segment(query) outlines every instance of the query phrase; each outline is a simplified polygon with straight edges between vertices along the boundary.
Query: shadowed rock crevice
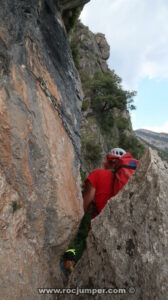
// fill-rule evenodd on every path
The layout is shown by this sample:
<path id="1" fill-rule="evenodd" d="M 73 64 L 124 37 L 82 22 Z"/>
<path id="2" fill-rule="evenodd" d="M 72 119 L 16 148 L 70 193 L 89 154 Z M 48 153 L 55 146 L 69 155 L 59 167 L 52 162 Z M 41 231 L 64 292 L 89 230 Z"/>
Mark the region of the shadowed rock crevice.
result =
<path id="1" fill-rule="evenodd" d="M 4 75 L 8 75 L 9 69 L 9 65 L 10 61 L 9 56 L 7 50 L 7 48 L 3 40 L 0 37 L 0 77 L 1 79 Z"/>

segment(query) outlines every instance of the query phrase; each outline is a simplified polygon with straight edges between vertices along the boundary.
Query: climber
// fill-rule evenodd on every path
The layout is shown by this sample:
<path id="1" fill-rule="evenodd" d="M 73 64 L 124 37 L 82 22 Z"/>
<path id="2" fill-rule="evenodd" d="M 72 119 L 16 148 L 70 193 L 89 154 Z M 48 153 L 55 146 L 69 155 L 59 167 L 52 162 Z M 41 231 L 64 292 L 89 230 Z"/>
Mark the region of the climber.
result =
<path id="1" fill-rule="evenodd" d="M 70 272 L 71 274 L 74 269 L 75 263 L 76 262 L 75 257 L 76 255 L 76 251 L 73 247 L 69 247 L 67 251 L 66 251 L 61 259 L 60 264 L 60 266 L 66 277 L 69 276 Z"/>
<path id="2" fill-rule="evenodd" d="M 123 188 L 128 181 L 131 176 L 134 172 L 134 171 L 137 167 L 139 163 L 139 161 L 133 158 L 131 154 L 128 152 L 118 159 L 117 163 L 115 165 L 114 175 L 113 190 L 113 196 L 117 195 Z"/>
<path id="3" fill-rule="evenodd" d="M 82 255 L 82 253 L 86 246 L 86 240 L 90 226 L 91 219 L 95 218 L 99 214 L 106 204 L 108 200 L 117 194 L 124 186 L 138 165 L 138 161 L 134 159 L 130 153 L 126 153 L 124 149 L 118 148 L 113 148 L 106 156 L 106 161 L 104 165 L 104 169 L 97 169 L 92 172 L 88 176 L 85 181 L 85 186 L 83 194 L 83 205 L 85 214 L 82 220 L 76 237 L 73 243 L 69 249 L 73 247 L 76 252 L 72 259 L 73 261 L 73 267 Z M 70 265 L 70 261 L 71 259 L 67 257 L 66 265 L 64 262 L 64 268 L 68 269 Z"/>
<path id="4" fill-rule="evenodd" d="M 106 204 L 109 199 L 117 194 L 124 186 L 135 169 L 138 162 L 132 157 L 130 153 L 126 153 L 124 149 L 118 148 L 113 148 L 106 156 L 106 161 L 104 165 L 104 169 L 97 169 L 90 173 L 85 182 L 85 187 L 83 195 L 84 203 L 84 211 L 86 212 L 91 203 L 95 204 L 97 210 L 97 214 L 99 214 Z"/>

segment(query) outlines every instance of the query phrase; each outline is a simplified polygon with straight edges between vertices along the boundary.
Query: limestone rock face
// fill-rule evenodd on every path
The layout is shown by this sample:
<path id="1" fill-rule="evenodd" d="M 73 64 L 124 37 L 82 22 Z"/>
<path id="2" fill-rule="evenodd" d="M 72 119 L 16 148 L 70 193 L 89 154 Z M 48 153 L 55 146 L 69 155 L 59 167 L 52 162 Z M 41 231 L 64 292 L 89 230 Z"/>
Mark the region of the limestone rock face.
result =
<path id="1" fill-rule="evenodd" d="M 67 10 L 72 9 L 78 7 L 80 7 L 89 2 L 91 0 L 70 0 L 72 1 L 66 0 L 56 0 L 56 2 L 61 9 L 63 10 Z"/>
<path id="2" fill-rule="evenodd" d="M 97 117 L 95 111 L 91 105 L 92 99 L 92 94 L 90 91 L 90 82 L 93 77 L 96 77 L 97 72 L 102 75 L 110 70 L 107 63 L 110 53 L 110 47 L 106 39 L 104 34 L 100 33 L 95 34 L 89 30 L 89 28 L 78 22 L 70 35 L 72 47 L 76 50 L 76 64 L 81 78 L 84 94 L 82 110 L 81 135 L 82 144 L 81 163 L 81 167 L 87 176 L 93 169 L 103 167 L 106 155 L 109 150 L 117 146 L 124 140 L 123 133 L 126 138 L 125 142 L 129 136 L 132 141 L 136 137 L 132 129 L 130 115 L 127 109 L 113 108 L 113 113 L 111 119 L 111 126 L 108 126 L 108 129 L 102 129 L 101 118 Z M 94 159 L 94 155 L 90 158 L 88 158 L 88 153 L 92 145 L 92 153 L 98 153 L 99 161 Z"/>
<path id="3" fill-rule="evenodd" d="M 113 295 L 106 295 L 105 299 L 131 299 L 135 300 L 146 299 L 153 300 L 168 299 L 168 231 L 168 165 L 160 159 L 154 150 L 148 150 L 144 156 L 137 170 L 123 190 L 114 198 L 110 200 L 102 212 L 92 223 L 92 227 L 87 242 L 87 248 L 82 258 L 77 265 L 69 283 L 70 287 L 107 288 L 126 289 L 127 294 Z M 135 287 L 135 294 L 129 294 L 129 287 Z M 94 295 L 93 298 L 98 299 L 104 299 L 104 295 Z M 88 299 L 88 294 L 83 297 L 78 296 L 79 299 Z"/>
<path id="4" fill-rule="evenodd" d="M 81 80 L 83 81 L 84 97 L 84 103 L 89 103 L 88 108 L 84 111 L 82 111 L 81 134 L 82 138 L 82 147 L 81 162 L 82 170 L 87 174 L 93 169 L 98 167 L 102 167 L 104 162 L 104 158 L 106 153 L 109 149 L 106 144 L 107 144 L 105 139 L 101 131 L 100 126 L 96 119 L 94 115 L 93 110 L 90 106 L 90 95 L 89 98 L 85 89 L 85 85 L 84 81 L 87 80 L 88 76 L 93 77 L 97 71 L 103 73 L 108 71 L 107 59 L 109 58 L 110 48 L 106 40 L 105 35 L 100 33 L 96 34 L 92 33 L 89 28 L 85 26 L 79 21 L 75 26 L 75 27 L 71 35 L 71 44 L 77 46 L 79 55 L 78 56 L 78 69 L 81 76 Z M 88 161 L 85 157 L 89 151 L 84 148 L 87 140 L 93 144 L 95 143 L 101 147 L 102 151 L 100 162 L 96 163 L 92 160 Z M 116 132 L 115 127 L 112 131 L 116 137 Z"/>
<path id="5" fill-rule="evenodd" d="M 99 47 L 100 51 L 102 53 L 102 57 L 105 61 L 106 60 L 109 58 L 110 54 L 110 48 L 109 44 L 108 44 L 104 34 L 100 33 L 96 34 L 96 40 Z"/>
<path id="6" fill-rule="evenodd" d="M 80 190 L 79 162 L 80 148 L 81 89 L 64 28 L 58 11 L 53 1 L 49 0 L 31 0 L 27 1 L 8 0 L 0 2 L 0 136 L 0 270 L 0 281 L 1 299 L 44 299 L 44 296 L 38 296 L 37 288 L 61 286 L 59 258 L 73 237 L 82 214 L 82 202 Z"/>
<path id="7" fill-rule="evenodd" d="M 84 26 L 82 23 L 78 22 L 76 26 L 72 35 L 72 40 L 74 44 L 78 45 L 79 53 L 80 53 L 79 66 L 79 70 L 89 75 L 94 75 L 96 71 L 100 71 L 104 72 L 108 70 L 108 66 L 106 60 L 107 60 L 109 56 L 110 48 L 105 38 L 105 35 L 100 33 L 96 34 L 96 35 L 89 30 L 88 27 Z"/>

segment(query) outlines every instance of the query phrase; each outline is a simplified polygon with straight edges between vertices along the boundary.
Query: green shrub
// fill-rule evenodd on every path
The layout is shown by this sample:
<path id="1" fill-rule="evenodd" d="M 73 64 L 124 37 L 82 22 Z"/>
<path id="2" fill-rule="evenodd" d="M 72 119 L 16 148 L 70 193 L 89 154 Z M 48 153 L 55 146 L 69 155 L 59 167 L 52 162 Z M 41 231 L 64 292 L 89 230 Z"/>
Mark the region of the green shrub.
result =
<path id="1" fill-rule="evenodd" d="M 134 102 L 132 98 L 131 97 L 130 98 L 128 94 L 127 103 L 127 109 L 132 111 L 133 110 L 137 109 L 136 108 L 136 106 L 132 103 Z M 134 97 L 136 94 L 136 92 L 134 92 Z"/>
<path id="2" fill-rule="evenodd" d="M 93 78 L 91 78 L 88 82 L 85 78 L 85 90 L 87 84 L 88 95 L 91 99 L 91 106 L 101 127 L 104 131 L 108 130 L 113 127 L 114 123 L 114 107 L 122 111 L 129 109 L 128 108 L 128 102 L 130 107 L 132 107 L 133 98 L 135 95 L 135 91 L 131 92 L 123 90 L 121 83 L 121 78 L 116 75 L 114 71 L 108 71 L 104 73 L 100 72 L 96 72 Z M 127 119 L 123 119 L 118 121 L 118 125 L 120 130 L 126 129 L 128 125 Z"/>
<path id="3" fill-rule="evenodd" d="M 62 17 L 68 34 L 70 34 L 71 30 L 73 29 L 79 18 L 81 12 L 81 8 L 77 7 L 79 8 L 70 9 L 63 11 Z"/>
<path id="4" fill-rule="evenodd" d="M 109 71 L 105 73 L 101 73 L 99 72 L 95 73 L 94 77 L 91 83 L 92 99 L 92 105 L 95 110 L 100 110 L 108 112 L 115 107 L 116 107 L 123 110 L 126 109 L 126 95 L 124 91 L 122 89 L 120 83 L 121 83 L 121 79 L 113 72 Z"/>
<path id="5" fill-rule="evenodd" d="M 122 132 L 120 136 L 119 147 L 120 147 L 124 149 L 128 152 L 130 152 L 135 158 L 140 159 L 144 153 L 145 149 L 145 148 L 138 140 L 135 136 L 127 136 L 123 133 Z"/>
<path id="6" fill-rule="evenodd" d="M 91 85 L 92 97 L 92 104 L 96 109 L 96 106 L 101 104 L 101 109 L 106 110 L 104 111 L 109 111 L 109 109 L 117 108 L 123 110 L 127 109 L 127 104 L 132 105 L 133 101 L 133 97 L 136 95 L 136 91 L 126 91 L 122 88 L 121 84 L 121 80 L 122 81 L 120 77 L 116 75 L 114 71 L 108 71 L 104 73 L 100 72 L 96 72 L 93 79 L 90 84 Z"/>
<path id="7" fill-rule="evenodd" d="M 89 74 L 84 71 L 79 70 L 79 73 L 82 84 L 82 87 L 85 94 L 85 96 L 90 96 L 91 91 L 91 87 L 90 84 L 92 79 L 90 79 L 92 78 L 88 75 Z"/>
<path id="8" fill-rule="evenodd" d="M 99 164 L 101 162 L 102 154 L 102 150 L 100 145 L 99 144 L 95 144 L 95 142 L 90 140 L 86 142 L 85 147 L 86 151 L 84 155 L 85 160 L 95 164 Z"/>
<path id="9" fill-rule="evenodd" d="M 111 132 L 114 125 L 114 118 L 112 114 L 107 114 L 102 112 L 102 113 L 97 114 L 97 118 L 103 132 L 103 134 L 108 133 L 110 133 Z"/>
<path id="10" fill-rule="evenodd" d="M 80 168 L 80 173 L 82 184 L 84 182 L 86 175 L 86 173 L 81 169 Z"/>
<path id="11" fill-rule="evenodd" d="M 82 111 L 84 111 L 88 110 L 88 109 L 90 106 L 90 101 L 88 100 L 83 100 L 82 105 Z"/>
<path id="12" fill-rule="evenodd" d="M 118 118 L 117 118 L 116 122 L 117 120 L 117 126 L 120 132 L 126 130 L 124 129 L 128 129 L 129 125 L 129 123 L 128 119 L 122 117 Z"/>
<path id="13" fill-rule="evenodd" d="M 77 69 L 78 69 L 79 65 L 79 51 L 76 43 L 75 45 L 75 42 L 71 42 L 70 45 L 71 49 L 74 62 Z"/>

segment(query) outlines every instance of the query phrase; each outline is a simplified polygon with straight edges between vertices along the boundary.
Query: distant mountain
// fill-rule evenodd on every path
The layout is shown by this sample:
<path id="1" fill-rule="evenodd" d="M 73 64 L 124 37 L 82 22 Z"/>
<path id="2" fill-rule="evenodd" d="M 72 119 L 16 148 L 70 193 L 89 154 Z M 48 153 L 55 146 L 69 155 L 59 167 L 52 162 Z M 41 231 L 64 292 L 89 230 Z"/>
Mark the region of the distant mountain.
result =
<path id="1" fill-rule="evenodd" d="M 135 133 L 138 138 L 145 144 L 146 144 L 159 151 L 160 156 L 164 159 L 168 160 L 168 134 L 164 133 L 159 133 L 144 129 L 137 129 L 139 130 L 135 130 Z"/>

